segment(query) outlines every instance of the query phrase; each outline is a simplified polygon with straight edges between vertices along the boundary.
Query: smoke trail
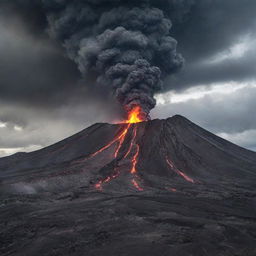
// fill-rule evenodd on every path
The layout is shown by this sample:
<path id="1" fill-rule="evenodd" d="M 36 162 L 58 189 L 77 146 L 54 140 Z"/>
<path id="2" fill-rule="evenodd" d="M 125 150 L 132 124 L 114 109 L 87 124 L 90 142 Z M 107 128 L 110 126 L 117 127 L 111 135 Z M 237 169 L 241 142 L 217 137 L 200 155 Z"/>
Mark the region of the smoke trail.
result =
<path id="1" fill-rule="evenodd" d="M 183 0 L 171 0 L 167 1 L 159 0 L 139 0 L 135 1 L 115 0 L 81 0 L 77 1 L 59 0 L 42 0 L 47 11 L 50 35 L 61 41 L 66 49 L 69 57 L 76 62 L 81 72 L 84 76 L 93 74 L 96 76 L 97 84 L 101 86 L 106 86 L 112 89 L 116 97 L 128 113 L 135 105 L 139 105 L 143 111 L 143 118 L 148 118 L 150 110 L 155 106 L 156 102 L 154 98 L 154 93 L 162 89 L 162 81 L 166 76 L 175 72 L 181 68 L 183 64 L 183 59 L 181 55 L 176 52 L 177 41 L 169 35 L 172 24 L 168 16 L 164 11 L 175 8 L 176 4 L 180 9 L 185 5 Z"/>

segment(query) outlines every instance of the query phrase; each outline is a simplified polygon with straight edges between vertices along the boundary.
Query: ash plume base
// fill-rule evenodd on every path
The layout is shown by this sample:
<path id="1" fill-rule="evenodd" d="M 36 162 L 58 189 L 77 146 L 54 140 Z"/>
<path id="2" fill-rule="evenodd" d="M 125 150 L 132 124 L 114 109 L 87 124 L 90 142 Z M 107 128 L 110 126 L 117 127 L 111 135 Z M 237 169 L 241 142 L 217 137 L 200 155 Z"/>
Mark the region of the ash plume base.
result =
<path id="1" fill-rule="evenodd" d="M 61 42 L 66 49 L 69 57 L 76 62 L 81 73 L 85 77 L 92 74 L 96 76 L 95 85 L 99 89 L 106 88 L 111 91 L 121 105 L 124 110 L 128 113 L 136 106 L 140 106 L 141 110 L 141 115 L 145 120 L 149 119 L 150 110 L 155 107 L 156 102 L 153 95 L 162 88 L 163 80 L 169 75 L 177 71 L 182 67 L 184 60 L 180 54 L 176 52 L 177 42 L 170 34 L 172 25 L 169 12 L 164 11 L 170 9 L 174 10 L 180 6 L 180 1 L 167 1 L 165 5 L 161 2 L 153 1 L 106 1 L 102 0 L 96 1 L 76 1 L 71 3 L 68 1 L 53 1 L 43 0 L 48 19 L 49 25 L 49 34 Z"/>

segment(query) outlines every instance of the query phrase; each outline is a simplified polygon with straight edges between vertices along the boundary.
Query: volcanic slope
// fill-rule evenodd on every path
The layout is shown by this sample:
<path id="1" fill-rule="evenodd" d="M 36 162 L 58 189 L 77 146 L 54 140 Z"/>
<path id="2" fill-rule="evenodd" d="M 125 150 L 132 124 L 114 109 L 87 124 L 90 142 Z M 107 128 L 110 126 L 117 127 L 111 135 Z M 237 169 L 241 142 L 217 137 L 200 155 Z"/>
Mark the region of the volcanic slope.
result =
<path id="1" fill-rule="evenodd" d="M 20 153 L 0 159 L 1 197 L 0 217 L 2 221 L 0 235 L 2 255 L 140 255 L 144 253 L 151 255 L 207 255 L 252 255 L 256 255 L 256 190 L 256 153 L 242 148 L 216 136 L 198 126 L 181 116 L 175 116 L 164 120 L 155 120 L 132 124 L 96 124 L 58 143 L 32 153 Z"/>

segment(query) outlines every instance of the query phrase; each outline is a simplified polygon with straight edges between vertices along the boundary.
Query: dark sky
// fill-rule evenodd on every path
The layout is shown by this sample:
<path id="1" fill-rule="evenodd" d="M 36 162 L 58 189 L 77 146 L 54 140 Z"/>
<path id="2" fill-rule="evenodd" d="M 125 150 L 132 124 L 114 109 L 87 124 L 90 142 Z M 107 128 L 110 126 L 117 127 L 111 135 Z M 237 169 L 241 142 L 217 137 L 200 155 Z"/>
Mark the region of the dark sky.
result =
<path id="1" fill-rule="evenodd" d="M 256 44 L 256 0 L 180 0 L 175 9 L 167 10 L 173 24 L 171 34 L 178 42 L 178 50 L 185 59 L 185 65 L 181 71 L 165 80 L 163 91 L 156 95 L 157 105 L 151 114 L 153 118 L 164 118 L 177 114 L 182 114 L 194 122 L 215 133 L 244 147 L 256 150 Z M 60 42 L 50 38 L 47 32 L 47 22 L 45 13 L 41 6 L 40 1 L 22 0 L 7 1 L 1 0 L 0 7 L 0 157 L 18 151 L 28 151 L 48 145 L 66 137 L 96 122 L 112 122 L 120 118 L 120 109 L 110 96 L 103 95 L 94 89 L 93 80 L 82 81 L 76 64 L 67 57 L 65 49 Z"/>

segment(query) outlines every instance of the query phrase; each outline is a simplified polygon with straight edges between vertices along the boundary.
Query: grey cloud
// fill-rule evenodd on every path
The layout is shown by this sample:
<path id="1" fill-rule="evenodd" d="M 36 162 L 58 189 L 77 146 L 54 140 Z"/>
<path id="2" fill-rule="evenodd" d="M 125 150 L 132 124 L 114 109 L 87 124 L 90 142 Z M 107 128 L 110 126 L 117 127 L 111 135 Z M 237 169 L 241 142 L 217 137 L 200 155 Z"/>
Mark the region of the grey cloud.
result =
<path id="1" fill-rule="evenodd" d="M 255 33 L 255 25 L 256 20 L 255 16 L 256 4 L 255 0 L 246 0 L 242 1 L 238 0 L 228 0 L 224 1 L 220 0 L 198 0 L 188 14 L 186 20 L 179 23 L 174 24 L 174 35 L 180 43 L 179 47 L 185 58 L 191 61 L 195 59 L 199 60 L 208 58 L 216 53 L 224 50 L 235 42 L 242 35 L 249 33 Z"/>
<path id="2" fill-rule="evenodd" d="M 255 77 L 255 57 L 256 53 L 255 49 L 244 59 L 220 63 L 217 65 L 201 65 L 200 63 L 208 60 L 213 56 L 226 50 L 233 45 L 240 39 L 249 34 L 256 39 L 256 19 L 255 15 L 256 7 L 256 2 L 253 0 L 247 0 L 243 1 L 237 0 L 229 0 L 225 1 L 219 0 L 198 0 L 194 6 L 190 10 L 185 21 L 174 23 L 173 30 L 173 35 L 179 41 L 179 45 L 178 49 L 183 55 L 186 60 L 186 65 L 182 71 L 173 79 L 169 79 L 165 85 L 166 91 L 174 87 L 177 89 L 191 87 L 200 83 L 208 84 L 215 81 L 240 80 L 244 80 Z"/>
<path id="3" fill-rule="evenodd" d="M 120 116 L 120 112 L 115 102 L 110 100 L 103 101 L 101 97 L 109 97 L 106 86 L 101 87 L 101 96 L 94 86 L 96 78 L 95 70 L 90 73 L 86 81 L 82 80 L 76 65 L 66 57 L 64 47 L 49 38 L 46 32 L 47 22 L 40 0 L 1 0 L 0 5 L 0 58 L 0 119 L 9 123 L 9 130 L 1 130 L 0 145 L 8 147 L 27 146 L 32 144 L 48 145 L 83 128 L 88 125 L 98 121 L 104 121 L 111 122 Z M 126 2 L 126 8 L 130 9 L 140 3 L 153 3 L 155 7 L 164 10 L 164 15 L 172 21 L 171 35 L 180 43 L 176 47 L 186 60 L 186 66 L 174 77 L 166 79 L 164 85 L 165 91 L 172 89 L 181 90 L 201 84 L 208 86 L 214 82 L 230 81 L 230 80 L 243 82 L 255 78 L 255 48 L 236 60 L 226 60 L 217 64 L 206 64 L 211 57 L 226 50 L 241 38 L 248 34 L 255 39 L 256 17 L 255 19 L 256 1 L 252 0 L 194 0 L 153 0 L 147 1 L 91 0 L 86 2 L 94 5 L 94 9 L 102 8 L 120 6 L 120 2 Z M 254 108 L 255 91 L 247 89 L 229 98 L 216 97 L 217 103 L 212 97 L 166 106 L 160 106 L 153 112 L 153 117 L 166 117 L 178 113 L 182 114 L 206 128 L 216 133 L 225 132 L 231 134 L 238 134 L 255 129 Z M 92 25 L 99 16 L 99 12 L 86 11 L 78 5 L 73 11 L 76 15 L 71 15 L 67 20 L 61 19 L 52 28 L 51 33 L 63 40 L 67 39 L 66 28 L 74 30 L 74 36 L 65 41 L 65 47 L 68 48 L 69 56 L 74 59 L 80 46 L 78 43 L 83 35 L 90 35 L 92 29 L 97 33 L 103 33 L 108 25 L 112 31 L 117 18 L 109 19 L 111 12 L 105 12 L 96 30 Z M 97 64 L 97 69 L 119 54 L 119 45 L 97 55 L 100 60 Z M 121 56 L 128 63 L 133 60 L 141 57 L 141 51 L 137 49 L 131 49 Z M 141 49 L 149 42 L 139 32 L 130 43 Z M 128 65 L 116 65 L 105 74 L 109 76 L 121 73 L 127 74 Z M 71 1 L 45 0 L 57 12 L 65 7 Z M 165 39 L 171 41 L 161 45 L 163 57 L 168 50 L 168 46 L 176 42 L 171 39 Z M 23 133 L 17 133 L 12 128 L 16 123 L 24 128 Z M 113 84 L 115 88 L 121 82 L 117 79 Z M 88 28 L 82 24 L 85 16 Z M 150 55 L 146 50 L 144 54 L 150 59 Z M 86 66 L 82 61 L 80 65 L 82 69 Z M 125 47 L 126 41 L 122 40 L 122 47 Z M 249 144 L 240 140 L 245 147 Z M 82 33 L 76 32 L 83 27 Z M 124 22 L 120 17 L 118 23 Z M 253 141 L 250 147 L 256 146 Z M 163 22 L 163 30 L 167 23 Z M 134 26 L 132 19 L 130 26 Z M 84 43 L 90 46 L 89 41 Z"/>
<path id="4" fill-rule="evenodd" d="M 256 119 L 254 118 L 255 114 L 256 104 L 255 97 L 256 99 L 256 87 L 246 87 L 229 94 L 210 94 L 198 99 L 193 99 L 183 102 L 161 105 L 158 106 L 154 112 L 154 117 L 166 118 L 175 114 L 181 114 L 209 130 L 215 133 L 240 133 L 249 130 L 256 129 Z M 252 138 L 256 142 L 256 138 Z"/>
<path id="5" fill-rule="evenodd" d="M 67 50 L 69 55 L 78 65 L 81 72 L 84 76 L 91 73 L 95 74 L 97 78 L 96 83 L 102 87 L 110 88 L 114 93 L 125 110 L 129 112 L 134 106 L 139 105 L 143 111 L 143 119 L 147 118 L 151 109 L 155 107 L 154 93 L 161 88 L 162 79 L 180 69 L 183 63 L 183 59 L 181 55 L 176 52 L 177 41 L 170 36 L 171 22 L 169 18 L 155 1 L 140 1 L 132 6 L 126 1 L 113 1 L 106 5 L 102 4 L 110 1 L 77 1 L 73 3 L 68 2 L 66 5 L 59 5 L 56 10 L 56 1 L 50 2 L 45 0 L 45 5 L 48 12 L 49 30 L 50 34 L 59 39 Z M 95 8 L 95 4 L 102 3 L 101 8 Z M 114 73 L 117 70 L 114 66 L 118 66 L 118 72 Z M 124 71 L 120 72 L 123 67 Z"/>
<path id="6" fill-rule="evenodd" d="M 32 105 L 43 105 L 58 104 L 66 98 L 60 97 L 75 87 L 77 83 L 79 73 L 73 63 L 67 59 L 57 44 L 45 37 L 34 35 L 27 29 L 23 21 L 17 16 L 9 15 L 7 18 L 5 13 L 0 12 L 0 57 L 1 61 L 0 66 L 0 101 L 18 102 L 17 101 Z"/>
<path id="7" fill-rule="evenodd" d="M 101 101 L 98 102 L 92 101 L 84 103 L 82 100 L 78 103 L 75 97 L 75 101 L 70 100 L 63 106 L 56 108 L 51 108 L 51 111 L 41 108 L 32 108 L 29 106 L 25 106 L 17 104 L 0 102 L 0 121 L 5 122 L 7 127 L 0 128 L 0 148 L 27 148 L 33 145 L 44 147 L 63 139 L 75 133 L 96 122 L 109 122 L 114 120 L 119 121 L 117 118 L 120 114 L 115 112 L 115 108 L 111 104 L 107 104 L 108 108 L 104 106 Z M 14 129 L 15 125 L 21 126 L 23 130 L 19 131 Z"/>
<path id="8" fill-rule="evenodd" d="M 185 69 L 178 75 L 172 78 L 168 79 L 166 83 L 176 84 L 176 89 L 182 89 L 192 87 L 198 85 L 206 85 L 212 83 L 231 81 L 239 81 L 241 82 L 250 80 L 256 78 L 256 48 L 252 48 L 242 56 L 238 58 L 232 58 L 224 60 L 220 62 L 214 63 L 201 62 L 193 63 L 189 63 Z"/>
<path id="9" fill-rule="evenodd" d="M 161 105 L 157 106 L 152 114 L 154 118 L 165 118 L 177 114 L 181 114 L 202 127 L 239 145 L 252 150 L 256 150 L 256 119 L 254 118 L 255 114 L 256 104 L 255 97 L 256 99 L 256 86 L 252 88 L 244 88 L 229 94 L 219 94 L 207 95 L 199 99 L 190 100 L 183 102 Z"/>
<path id="10" fill-rule="evenodd" d="M 113 16 L 111 11 L 104 13 L 99 21 L 99 25 L 96 30 L 93 25 L 99 17 L 99 12 L 91 11 L 89 7 L 82 9 L 80 4 L 70 6 L 63 17 L 52 22 L 52 34 L 58 32 L 56 36 L 64 40 L 69 35 L 65 34 L 70 29 L 74 30 L 73 37 L 66 41 L 65 45 L 68 49 L 70 57 L 74 58 L 79 46 L 80 40 L 82 36 L 91 34 L 93 29 L 101 32 L 108 26 L 113 26 L 117 22 L 122 25 L 123 11 L 142 3 L 150 3 L 158 8 L 164 10 L 164 14 L 171 19 L 173 24 L 171 33 L 179 42 L 178 49 L 186 59 L 186 65 L 182 71 L 173 78 L 169 78 L 164 84 L 165 90 L 187 88 L 202 82 L 206 84 L 213 81 L 224 81 L 230 78 L 244 80 L 255 75 L 253 59 L 234 64 L 234 68 L 230 68 L 228 62 L 213 66 L 200 66 L 200 62 L 206 60 L 229 47 L 241 37 L 247 34 L 255 34 L 256 19 L 254 14 L 256 9 L 256 2 L 252 0 L 241 1 L 237 0 L 228 0 L 224 2 L 220 0 L 161 0 L 139 1 L 104 0 L 97 1 L 93 0 L 82 3 L 93 4 L 96 11 L 102 5 L 106 10 L 106 6 L 119 6 L 124 3 L 127 7 L 119 9 L 118 15 Z M 14 100 L 18 98 L 27 100 L 31 94 L 36 103 L 41 100 L 58 104 L 60 99 L 53 98 L 61 89 L 62 101 L 70 94 L 80 76 L 74 64 L 64 57 L 64 52 L 62 48 L 45 37 L 46 18 L 39 0 L 16 0 L 10 1 L 2 0 L 0 4 L 0 15 L 6 19 L 5 24 L 9 24 L 15 17 L 19 17 L 30 34 L 38 39 L 32 42 L 32 46 L 42 43 L 50 46 L 51 52 L 38 49 L 37 54 L 18 47 L 16 51 L 25 52 L 28 60 L 21 59 L 17 53 L 11 61 L 2 64 L 5 68 L 1 75 L 5 79 L 1 81 L 1 88 L 5 85 L 6 93 L 3 88 L 0 96 Z M 43 1 L 55 12 L 64 8 L 70 1 L 48 1 Z M 130 59 L 139 57 L 138 52 L 132 50 L 126 58 Z M 93 85 L 96 75 L 91 71 L 88 84 Z M 3 52 L 14 51 L 8 47 L 0 50 Z M 130 26 L 136 26 L 135 20 L 131 19 Z M 13 78 L 13 69 L 17 74 L 17 79 Z M 89 23 L 85 28 L 83 22 Z M 31 73 L 31 68 L 36 71 Z M 76 32 L 82 29 L 81 33 Z M 168 66 L 166 62 L 163 66 Z M 93 86 L 89 90 L 94 90 Z M 34 56 L 33 60 L 29 61 Z"/>

